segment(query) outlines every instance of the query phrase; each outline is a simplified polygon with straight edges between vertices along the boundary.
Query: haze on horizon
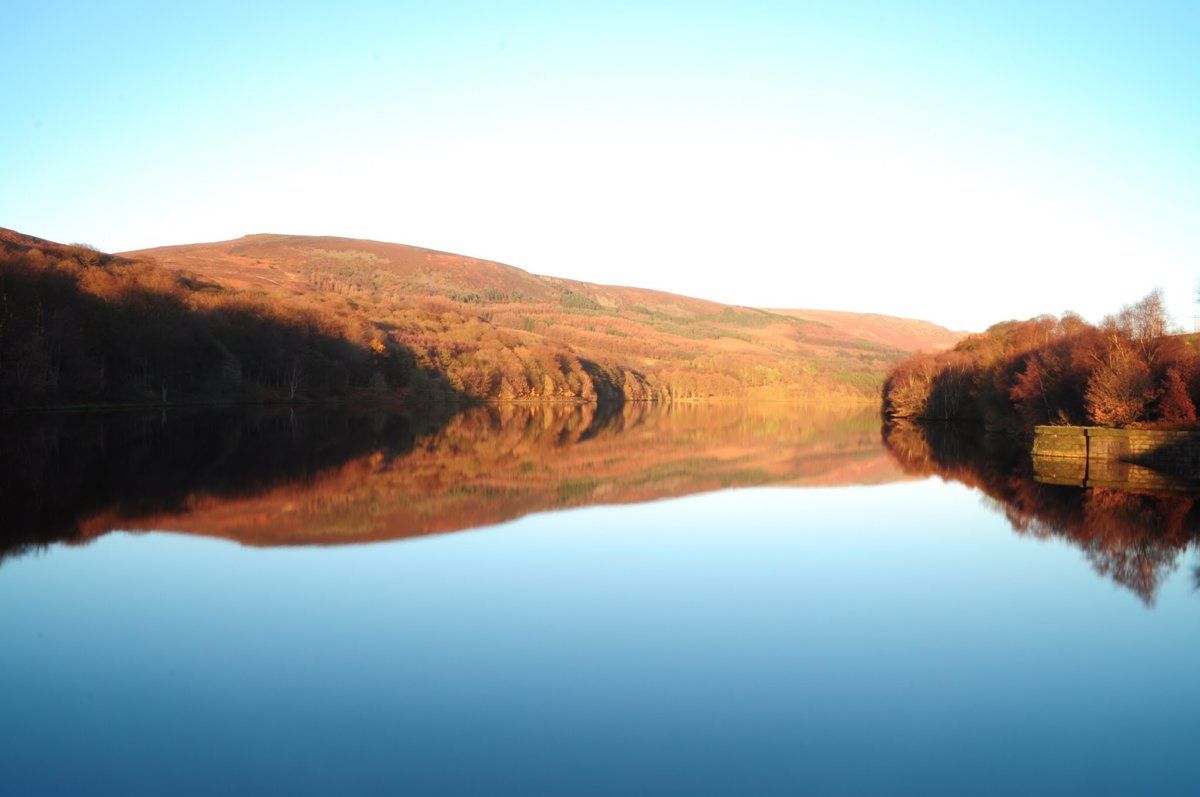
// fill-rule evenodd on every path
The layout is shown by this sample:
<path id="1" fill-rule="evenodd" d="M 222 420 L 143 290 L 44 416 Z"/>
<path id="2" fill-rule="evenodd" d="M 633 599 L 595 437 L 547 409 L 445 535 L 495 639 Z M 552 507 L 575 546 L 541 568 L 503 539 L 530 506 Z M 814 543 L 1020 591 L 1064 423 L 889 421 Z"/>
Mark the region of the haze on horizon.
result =
<path id="1" fill-rule="evenodd" d="M 1190 3 L 994 3 L 856 3 L 402 4 L 230 3 L 197 4 L 22 2 L 5 13 L 11 35 L 0 53 L 0 225 L 61 241 L 85 241 L 109 251 L 232 238 L 254 232 L 335 235 L 408 243 L 506 262 L 537 273 L 658 289 L 752 306 L 854 310 L 924 318 L 955 328 L 979 330 L 996 321 L 1071 309 L 1094 319 L 1160 286 L 1177 320 L 1191 327 L 1200 248 L 1200 108 L 1193 95 L 1200 78 L 1200 7 Z"/>

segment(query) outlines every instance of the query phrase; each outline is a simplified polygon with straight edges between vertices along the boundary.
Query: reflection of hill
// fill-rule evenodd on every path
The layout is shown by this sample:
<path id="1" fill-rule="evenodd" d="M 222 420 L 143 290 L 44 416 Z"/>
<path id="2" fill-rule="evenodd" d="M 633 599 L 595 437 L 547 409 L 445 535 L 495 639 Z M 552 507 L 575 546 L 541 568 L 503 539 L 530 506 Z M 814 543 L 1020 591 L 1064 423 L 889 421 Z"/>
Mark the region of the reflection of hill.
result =
<path id="1" fill-rule="evenodd" d="M 798 407 L 794 405 L 660 405 L 635 403 L 612 409 L 571 405 L 493 405 L 468 408 L 440 426 L 430 423 L 423 428 L 404 416 L 323 412 L 227 413 L 79 416 L 40 421 L 6 446 L 6 471 L 22 479 L 6 481 L 5 500 L 20 510 L 2 521 L 7 550 L 55 540 L 85 540 L 115 529 L 166 529 L 229 538 L 250 545 L 328 544 L 400 538 L 493 524 L 534 512 L 605 503 L 636 502 L 738 486 L 859 484 L 894 480 L 901 474 L 879 446 L 877 414 L 861 407 Z"/>
<path id="2" fill-rule="evenodd" d="M 1036 482 L 1028 449 L 1003 436 L 983 434 L 977 427 L 952 424 L 897 425 L 884 427 L 884 441 L 889 452 L 908 474 L 933 475 L 964 483 L 986 494 L 1019 534 L 1065 539 L 1082 550 L 1097 572 L 1132 590 L 1148 604 L 1153 604 L 1159 586 L 1177 566 L 1179 558 L 1200 537 L 1200 496 L 1194 493 L 1142 491 L 1066 486 Z"/>
<path id="3" fill-rule="evenodd" d="M 285 485 L 307 484 L 349 461 L 367 456 L 385 446 L 390 451 L 408 451 L 418 436 L 438 427 L 439 419 L 428 413 L 419 421 L 401 416 L 375 416 L 318 410 L 197 411 L 182 410 L 47 414 L 6 417 L 0 428 L 0 554 L 51 541 L 81 539 L 102 514 L 115 520 L 185 512 L 202 496 L 214 501 L 237 500 Z"/>

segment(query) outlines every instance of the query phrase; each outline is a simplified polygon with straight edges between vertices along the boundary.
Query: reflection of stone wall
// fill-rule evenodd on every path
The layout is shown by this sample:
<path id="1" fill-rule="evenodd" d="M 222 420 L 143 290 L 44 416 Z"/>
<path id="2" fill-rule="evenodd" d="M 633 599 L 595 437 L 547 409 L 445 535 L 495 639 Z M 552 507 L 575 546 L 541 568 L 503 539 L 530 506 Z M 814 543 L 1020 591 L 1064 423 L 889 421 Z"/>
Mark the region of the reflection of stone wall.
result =
<path id="1" fill-rule="evenodd" d="M 1182 489 L 1195 486 L 1200 477 L 1200 432 L 1073 427 L 1038 426 L 1035 430 L 1033 457 L 1035 473 L 1039 481 L 1050 483 L 1118 487 L 1122 486 L 1161 489 Z"/>
<path id="2" fill-rule="evenodd" d="M 1195 480 L 1130 462 L 1112 459 L 1091 459 L 1045 456 L 1034 455 L 1033 462 L 1035 480 L 1041 483 L 1087 487 L 1099 487 L 1123 489 L 1179 490 L 1190 490 L 1196 488 Z"/>
<path id="3" fill-rule="evenodd" d="M 1036 454 L 1033 457 L 1033 467 L 1036 480 L 1043 483 L 1082 486 L 1088 477 L 1087 459 L 1046 456 L 1040 456 Z"/>

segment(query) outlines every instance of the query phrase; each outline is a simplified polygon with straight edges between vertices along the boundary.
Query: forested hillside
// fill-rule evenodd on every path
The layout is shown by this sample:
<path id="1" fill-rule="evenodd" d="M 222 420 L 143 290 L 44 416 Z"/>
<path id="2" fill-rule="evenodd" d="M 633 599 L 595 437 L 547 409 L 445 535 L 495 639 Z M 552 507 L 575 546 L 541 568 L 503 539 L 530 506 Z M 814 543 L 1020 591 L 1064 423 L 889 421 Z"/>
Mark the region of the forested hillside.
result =
<path id="1" fill-rule="evenodd" d="M 23 406 L 88 403 L 181 402 L 221 398 L 243 400 L 323 398 L 384 394 L 392 384 L 429 396 L 454 398 L 459 395 L 439 372 L 418 364 L 410 351 L 399 345 L 382 345 L 382 335 L 365 319 L 235 290 L 142 261 L 103 254 L 82 246 L 64 246 L 4 231 L 0 238 L 0 405 Z"/>
<path id="2" fill-rule="evenodd" d="M 282 297 L 299 298 L 338 314 L 348 311 L 369 318 L 385 335 L 385 342 L 410 347 L 421 364 L 444 373 L 452 385 L 468 395 L 502 398 L 556 398 L 616 392 L 630 398 L 682 398 L 724 396 L 875 398 L 887 367 L 911 351 L 943 348 L 961 336 L 930 323 L 846 313 L 818 319 L 723 304 L 650 290 L 594 284 L 535 275 L 508 265 L 403 245 L 342 238 L 254 235 L 231 241 L 131 252 L 128 256 L 150 259 L 174 270 L 198 274 L 217 283 Z M 905 331 L 901 339 L 887 338 L 887 328 Z"/>
<path id="3" fill-rule="evenodd" d="M 941 348 L 955 333 L 930 325 L 871 315 L 859 331 L 853 313 L 820 319 L 734 306 L 658 292 L 537 276 L 511 266 L 402 245 L 334 238 L 256 235 L 232 241 L 108 255 L 83 246 L 63 245 L 0 230 L 0 403 L 10 406 L 87 403 L 235 400 L 316 400 L 333 398 L 555 400 L 662 400 L 719 397 L 874 399 L 888 368 L 916 348 Z"/>

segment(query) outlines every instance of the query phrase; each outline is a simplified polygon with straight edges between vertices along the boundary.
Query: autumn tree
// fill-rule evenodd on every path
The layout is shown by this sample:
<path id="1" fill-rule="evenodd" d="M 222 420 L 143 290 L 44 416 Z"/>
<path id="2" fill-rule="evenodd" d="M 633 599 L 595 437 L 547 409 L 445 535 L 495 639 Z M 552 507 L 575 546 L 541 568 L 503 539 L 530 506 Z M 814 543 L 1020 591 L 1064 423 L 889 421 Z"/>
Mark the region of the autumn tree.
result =
<path id="1" fill-rule="evenodd" d="M 1119 346 L 1113 348 L 1092 374 L 1088 382 L 1085 398 L 1089 420 L 1096 424 L 1119 426 L 1141 419 L 1148 404 L 1154 396 L 1150 369 L 1138 350 L 1129 346 Z"/>

